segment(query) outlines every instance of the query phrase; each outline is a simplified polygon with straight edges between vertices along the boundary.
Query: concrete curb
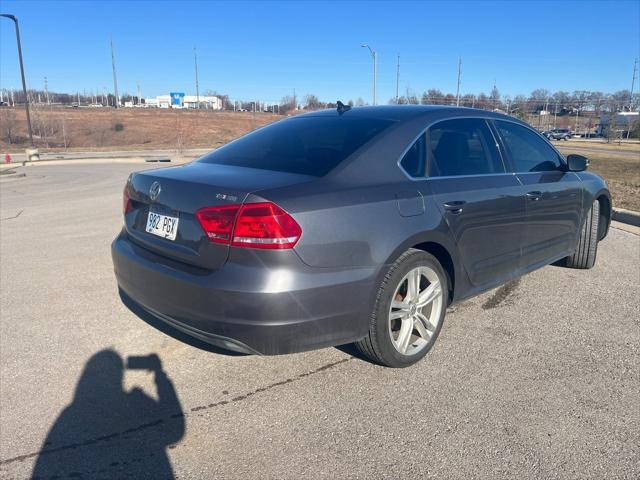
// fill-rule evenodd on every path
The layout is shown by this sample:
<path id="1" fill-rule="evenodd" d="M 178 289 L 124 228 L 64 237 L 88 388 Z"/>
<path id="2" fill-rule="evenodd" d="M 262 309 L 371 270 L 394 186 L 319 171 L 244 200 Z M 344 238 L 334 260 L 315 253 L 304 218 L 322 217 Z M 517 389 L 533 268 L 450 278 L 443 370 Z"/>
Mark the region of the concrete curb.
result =
<path id="1" fill-rule="evenodd" d="M 640 212 L 617 208 L 613 209 L 612 219 L 619 222 L 627 224 L 636 226 L 640 226 Z"/>

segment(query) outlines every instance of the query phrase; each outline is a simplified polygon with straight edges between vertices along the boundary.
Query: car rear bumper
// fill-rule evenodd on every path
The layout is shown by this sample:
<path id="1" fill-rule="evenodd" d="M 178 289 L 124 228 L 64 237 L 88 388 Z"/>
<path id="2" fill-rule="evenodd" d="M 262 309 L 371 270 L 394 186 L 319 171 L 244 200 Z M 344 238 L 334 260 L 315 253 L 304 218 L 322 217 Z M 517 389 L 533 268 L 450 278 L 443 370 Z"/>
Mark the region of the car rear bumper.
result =
<path id="1" fill-rule="evenodd" d="M 259 256 L 264 253 L 243 249 L 232 250 L 228 262 L 219 270 L 209 271 L 181 264 L 160 256 L 136 244 L 123 232 L 112 243 L 112 255 L 118 286 L 123 294 L 158 319 L 197 339 L 231 350 L 269 355 L 290 353 L 352 342 L 366 335 L 372 290 L 377 268 L 330 269 L 309 267 L 301 261 L 293 251 L 272 251 L 262 262 Z M 279 254 L 285 268 L 274 268 L 272 260 Z"/>

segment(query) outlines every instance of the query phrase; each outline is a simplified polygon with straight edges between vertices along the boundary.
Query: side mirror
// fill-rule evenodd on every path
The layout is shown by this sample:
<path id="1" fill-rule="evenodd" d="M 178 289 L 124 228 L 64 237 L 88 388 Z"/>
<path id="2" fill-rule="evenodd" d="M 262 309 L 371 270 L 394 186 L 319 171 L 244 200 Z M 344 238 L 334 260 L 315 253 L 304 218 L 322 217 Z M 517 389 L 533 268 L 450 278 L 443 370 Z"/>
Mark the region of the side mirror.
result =
<path id="1" fill-rule="evenodd" d="M 581 155 L 575 154 L 571 154 L 566 157 L 568 167 L 568 171 L 577 172 L 585 171 L 589 165 L 589 161 L 587 157 Z"/>

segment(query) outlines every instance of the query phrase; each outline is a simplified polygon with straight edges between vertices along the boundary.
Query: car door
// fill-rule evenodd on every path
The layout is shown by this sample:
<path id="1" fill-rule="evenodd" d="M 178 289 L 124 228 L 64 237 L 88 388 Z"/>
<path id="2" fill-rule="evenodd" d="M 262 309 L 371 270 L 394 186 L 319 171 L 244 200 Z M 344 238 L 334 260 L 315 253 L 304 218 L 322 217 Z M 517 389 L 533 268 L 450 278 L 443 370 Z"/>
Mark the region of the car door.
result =
<path id="1" fill-rule="evenodd" d="M 581 220 L 581 181 L 575 173 L 567 171 L 564 161 L 559 154 L 545 139 L 532 129 L 516 122 L 501 120 L 493 120 L 493 124 L 500 138 L 510 165 L 522 185 L 521 193 L 526 200 L 526 222 L 524 240 L 522 248 L 522 268 L 529 269 L 552 262 L 569 254 L 575 247 Z"/>
<path id="2" fill-rule="evenodd" d="M 433 125 L 426 131 L 427 151 L 427 177 L 425 183 L 455 239 L 463 265 L 473 285 L 478 288 L 510 279 L 518 267 L 520 262 L 520 248 L 525 211 L 524 202 L 519 190 L 520 185 L 514 175 L 506 173 L 494 136 L 486 121 L 480 117 L 444 120 Z"/>

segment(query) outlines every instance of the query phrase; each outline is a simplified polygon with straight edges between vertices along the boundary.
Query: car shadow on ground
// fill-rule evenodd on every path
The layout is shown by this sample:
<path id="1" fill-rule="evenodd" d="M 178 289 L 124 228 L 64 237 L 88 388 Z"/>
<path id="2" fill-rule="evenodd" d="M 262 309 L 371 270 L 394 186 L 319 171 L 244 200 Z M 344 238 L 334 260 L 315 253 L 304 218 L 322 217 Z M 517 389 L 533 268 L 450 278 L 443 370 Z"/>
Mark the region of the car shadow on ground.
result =
<path id="1" fill-rule="evenodd" d="M 185 432 L 185 419 L 178 396 L 171 381 L 163 370 L 159 357 L 154 354 L 143 357 L 129 357 L 126 364 L 117 352 L 107 349 L 96 353 L 88 360 L 77 384 L 73 400 L 61 413 L 48 433 L 35 463 L 32 478 L 39 479 L 68 478 L 143 478 L 166 479 L 175 478 L 166 449 L 181 440 Z M 127 369 L 142 369 L 153 373 L 157 392 L 157 400 L 138 387 L 126 392 L 123 387 L 124 376 Z"/>

